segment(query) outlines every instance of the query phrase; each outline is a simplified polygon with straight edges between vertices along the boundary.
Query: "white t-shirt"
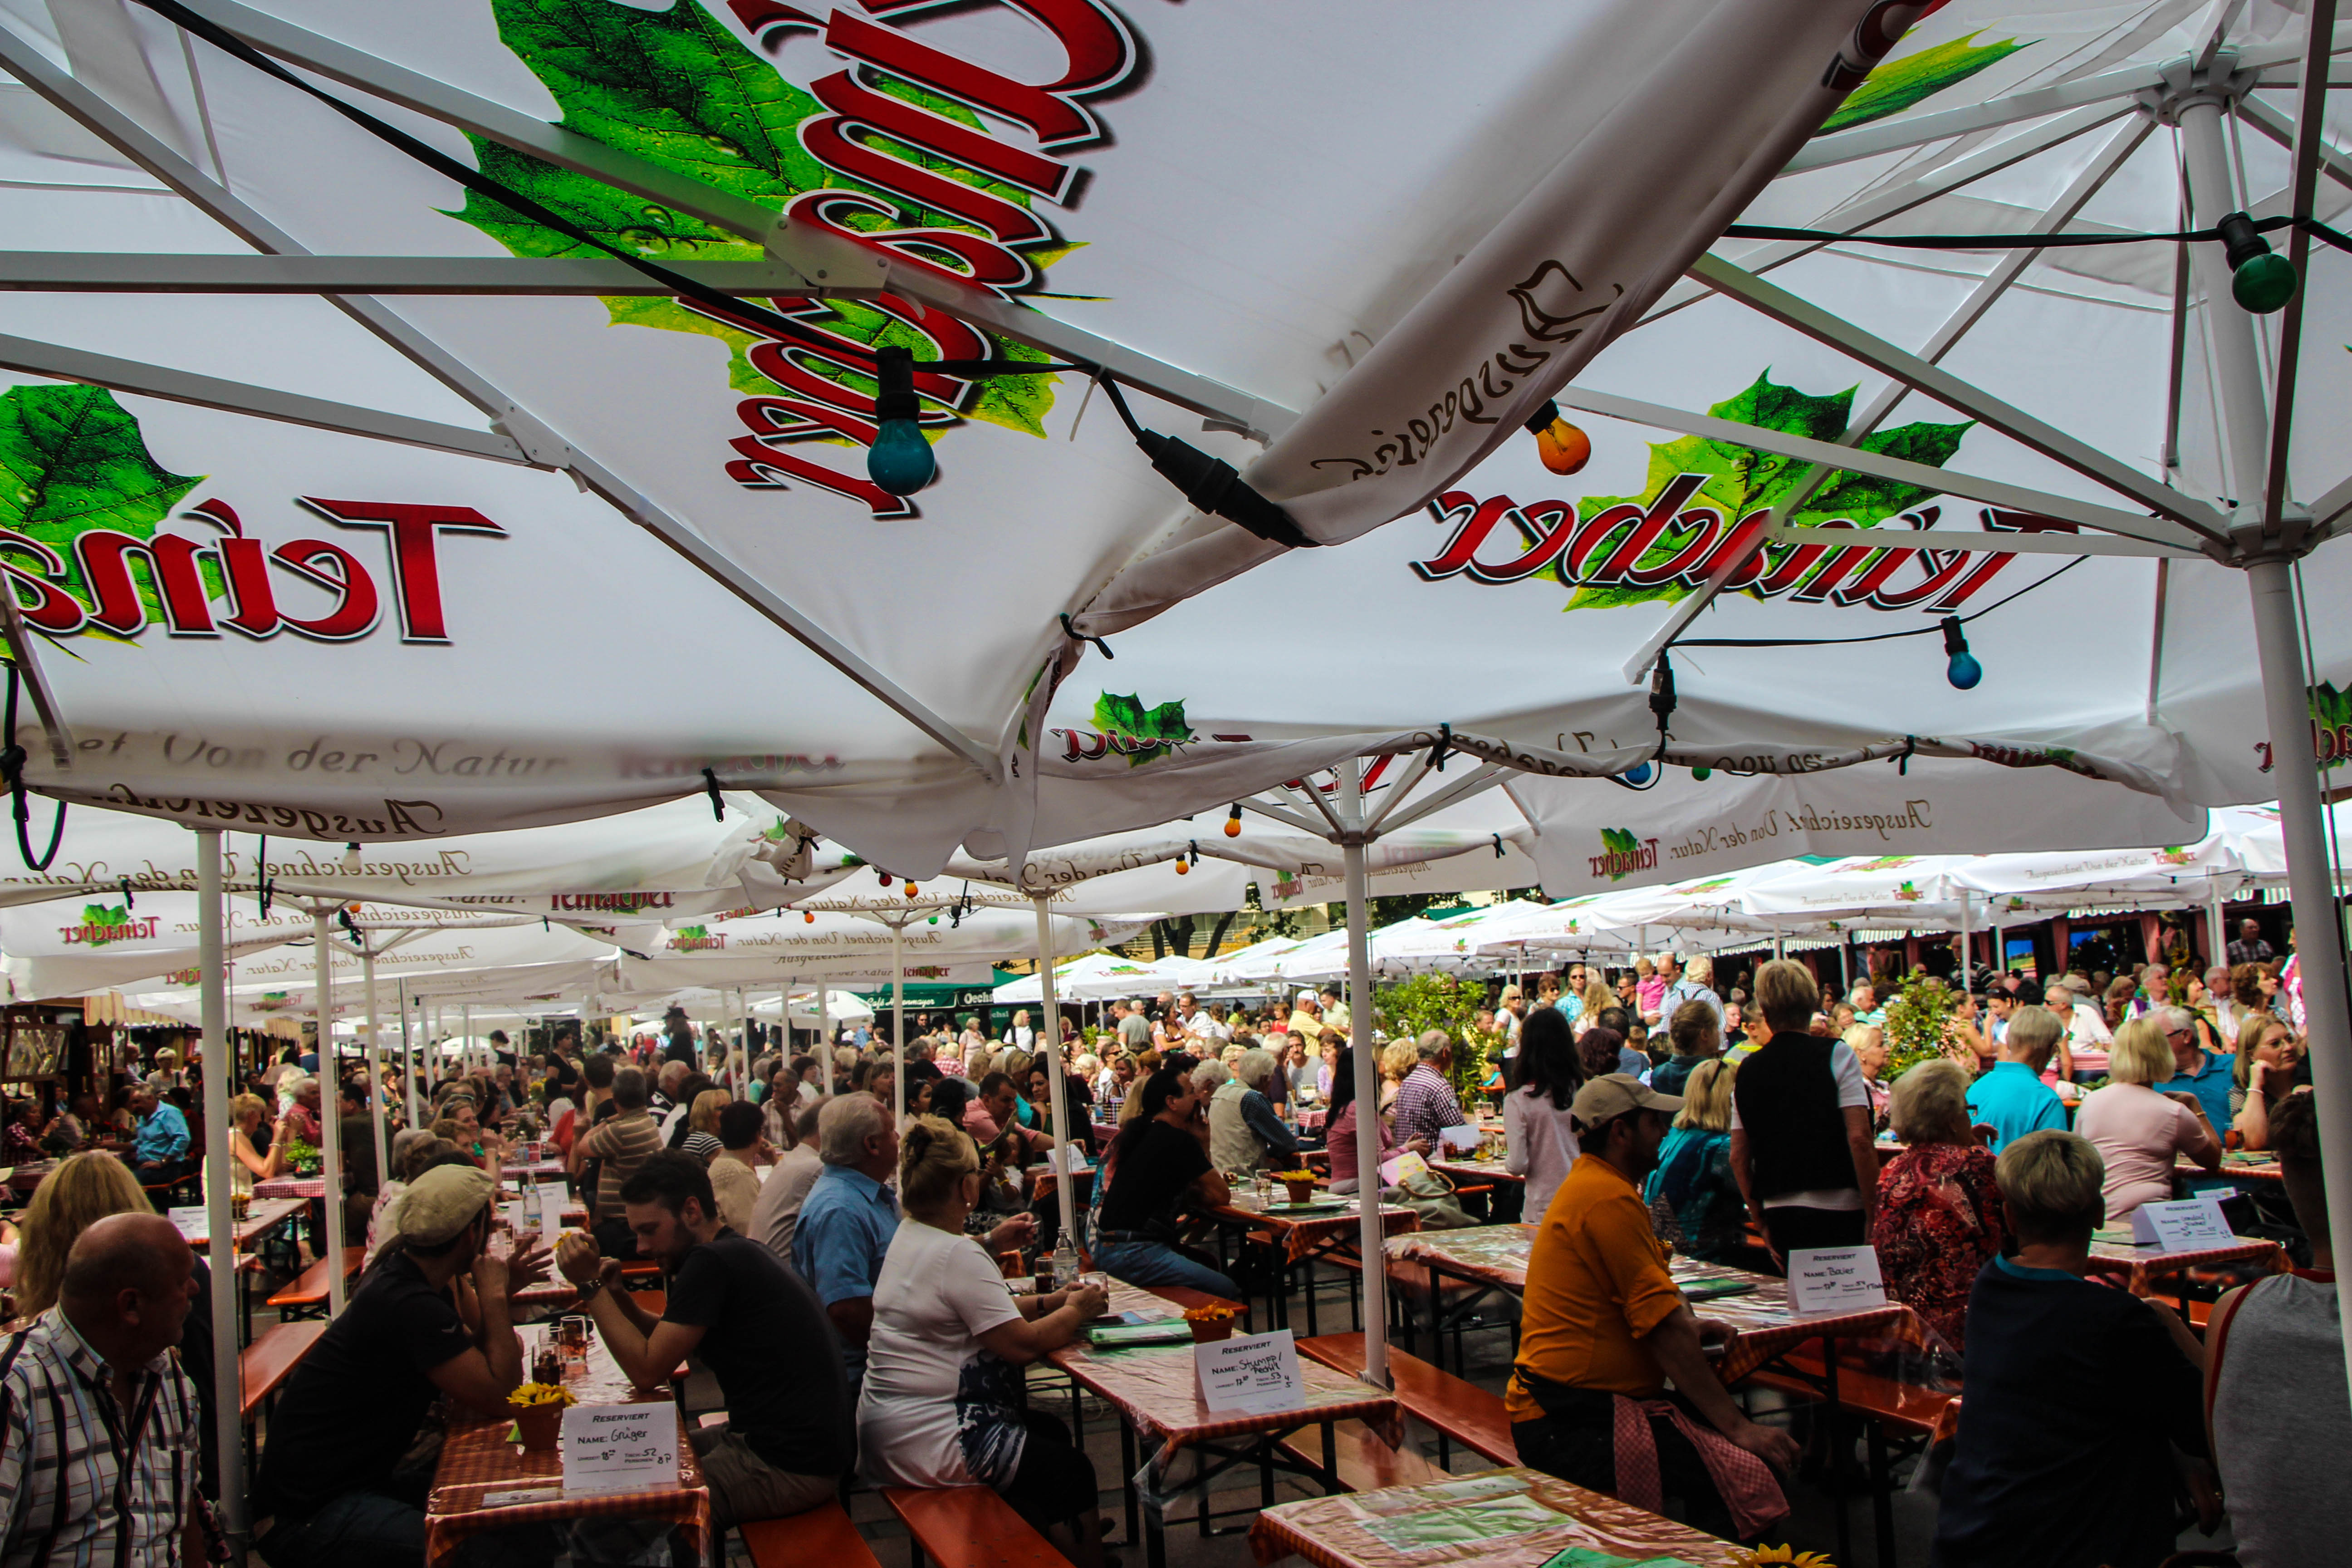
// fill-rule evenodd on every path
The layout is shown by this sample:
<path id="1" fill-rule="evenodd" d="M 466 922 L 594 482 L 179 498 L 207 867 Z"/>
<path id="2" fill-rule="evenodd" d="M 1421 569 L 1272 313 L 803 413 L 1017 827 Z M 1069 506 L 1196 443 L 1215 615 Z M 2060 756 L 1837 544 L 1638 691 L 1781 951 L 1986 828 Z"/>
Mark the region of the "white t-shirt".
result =
<path id="1" fill-rule="evenodd" d="M 1830 1063 L 1837 1089 L 1839 1108 L 1870 1108 L 1870 1098 L 1856 1055 L 1842 1039 L 1832 1045 Z M 1859 1210 L 1862 1206 L 1861 1194 L 1855 1187 L 1829 1190 L 1806 1190 L 1761 1198 L 1760 1207 L 1790 1206 L 1832 1210 Z M 1736 1097 L 1732 1108 L 1730 1128 L 1734 1132 L 1742 1130 Z"/>
<path id="2" fill-rule="evenodd" d="M 1026 1433 L 1022 1413 L 1021 1371 L 986 1351 L 981 1334 L 1021 1317 L 1000 1272 L 979 1241 L 908 1217 L 900 1221 L 874 1288 L 874 1323 L 857 1415 L 863 1473 L 872 1484 L 931 1488 L 979 1484 L 1001 1488 L 1010 1483 L 1019 1465 Z"/>

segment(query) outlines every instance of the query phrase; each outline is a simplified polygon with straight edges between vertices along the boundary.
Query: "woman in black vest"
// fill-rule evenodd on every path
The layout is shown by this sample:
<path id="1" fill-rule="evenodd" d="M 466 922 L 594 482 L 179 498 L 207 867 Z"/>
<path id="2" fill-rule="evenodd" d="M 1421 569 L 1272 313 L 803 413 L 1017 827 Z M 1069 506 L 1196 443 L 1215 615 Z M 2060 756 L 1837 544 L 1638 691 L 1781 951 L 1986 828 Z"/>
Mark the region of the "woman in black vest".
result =
<path id="1" fill-rule="evenodd" d="M 1803 964 L 1783 959 L 1765 965 L 1757 977 L 1758 1002 L 1772 1032 L 1769 1041 L 1742 1059 L 1735 1084 L 1729 1158 L 1750 1216 L 1766 1232 L 1775 1260 L 1784 1266 L 1790 1249 L 1856 1246 L 1866 1240 L 1875 1194 L 1876 1169 L 1868 1095 L 1854 1052 L 1844 1042 L 1815 1037 L 1807 1032 L 1816 1008 L 1817 984 Z"/>

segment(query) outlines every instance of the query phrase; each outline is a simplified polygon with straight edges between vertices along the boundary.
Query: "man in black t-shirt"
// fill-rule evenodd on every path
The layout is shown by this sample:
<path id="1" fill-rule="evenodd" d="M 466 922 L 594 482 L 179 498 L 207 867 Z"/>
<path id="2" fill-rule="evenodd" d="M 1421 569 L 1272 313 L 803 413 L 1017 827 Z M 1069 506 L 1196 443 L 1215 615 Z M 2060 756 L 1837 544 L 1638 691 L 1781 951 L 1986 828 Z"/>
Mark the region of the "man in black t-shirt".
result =
<path id="1" fill-rule="evenodd" d="M 423 1560 L 426 1543 L 423 1507 L 431 1471 L 398 1472 L 431 1404 L 444 1393 L 480 1412 L 502 1412 L 506 1395 L 524 1379 L 520 1346 L 511 1327 L 512 1294 L 548 1277 L 546 1252 L 528 1245 L 508 1259 L 487 1256 L 496 1183 L 479 1169 L 456 1164 L 431 1168 L 406 1188 L 398 1211 L 398 1241 L 379 1260 L 285 1386 L 274 1414 L 254 1489 L 256 1545 L 271 1568 L 337 1568 Z M 551 1561 L 556 1543 L 541 1526 L 487 1534 L 467 1561 L 517 1563 Z M 479 1314 L 478 1329 L 469 1329 L 458 1311 L 452 1282 L 469 1274 Z"/>
<path id="2" fill-rule="evenodd" d="M 666 1151 L 650 1155 L 618 1192 L 641 1256 L 660 1259 L 667 1274 L 667 1308 L 659 1321 L 641 1310 L 618 1285 L 620 1263 L 603 1258 L 593 1238 L 576 1233 L 563 1237 L 556 1256 L 564 1277 L 578 1285 L 611 1353 L 634 1383 L 650 1387 L 670 1381 L 689 1354 L 698 1355 L 721 1385 L 729 1420 L 694 1431 L 690 1439 L 711 1490 L 716 1528 L 802 1512 L 834 1500 L 856 1457 L 854 1415 L 840 1343 L 813 1289 L 766 1247 L 722 1225 L 705 1167 L 688 1154 Z"/>
<path id="3" fill-rule="evenodd" d="M 1206 1098 L 1196 1091 L 1186 1072 L 1164 1067 L 1143 1086 L 1138 1118 L 1117 1137 L 1105 1159 L 1097 1242 L 1093 1253 L 1097 1266 L 1113 1277 L 1139 1286 L 1180 1285 L 1238 1301 L 1241 1290 L 1227 1276 L 1181 1247 L 1177 1226 L 1177 1205 L 1188 1196 L 1209 1207 L 1229 1202 L 1228 1184 L 1210 1162 Z"/>

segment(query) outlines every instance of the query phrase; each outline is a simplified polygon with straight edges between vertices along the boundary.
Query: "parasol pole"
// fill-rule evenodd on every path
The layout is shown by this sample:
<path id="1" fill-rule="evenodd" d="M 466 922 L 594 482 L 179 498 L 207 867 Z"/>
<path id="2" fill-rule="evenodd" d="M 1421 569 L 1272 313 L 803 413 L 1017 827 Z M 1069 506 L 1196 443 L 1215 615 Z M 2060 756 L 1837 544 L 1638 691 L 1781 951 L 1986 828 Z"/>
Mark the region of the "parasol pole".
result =
<path id="1" fill-rule="evenodd" d="M 904 921 L 892 922 L 893 1028 L 894 1119 L 902 1123 L 905 1116 L 905 1076 L 903 932 Z"/>
<path id="2" fill-rule="evenodd" d="M 323 1197 L 329 1285 L 329 1317 L 339 1315 L 345 1305 L 346 1292 L 341 1261 L 344 1245 L 339 1081 L 335 1071 L 332 1035 L 333 1012 L 331 938 L 326 906 L 312 907 L 315 979 L 313 987 L 319 1044 Z"/>
<path id="3" fill-rule="evenodd" d="M 1075 1176 L 1068 1153 L 1069 1126 L 1053 970 L 1055 956 L 1048 906 L 1050 894 L 1032 893 L 1032 900 L 1037 924 L 1038 970 L 1049 1044 L 1044 1052 L 1049 1062 L 1049 1101 L 1055 1138 L 1054 1164 L 1060 1224 L 1060 1241 L 1055 1249 L 1057 1286 L 1067 1286 L 1061 1265 L 1065 1252 L 1075 1255 Z"/>
<path id="4" fill-rule="evenodd" d="M 1381 1201 L 1378 1054 L 1373 1046 L 1376 1000 L 1371 987 L 1366 910 L 1368 879 L 1358 759 L 1350 758 L 1340 763 L 1336 803 L 1341 822 L 1348 941 L 1349 1036 L 1354 1062 L 1359 1141 L 1360 1257 L 1363 1260 L 1365 1381 L 1384 1388 L 1391 1387 L 1387 1340 L 1387 1281 L 1384 1226 Z"/>
<path id="5" fill-rule="evenodd" d="M 389 1113 L 383 1084 L 379 1017 L 371 945 L 362 944 L 362 978 L 369 1021 L 364 1054 L 369 1088 L 369 1100 L 379 1188 L 389 1179 L 386 1119 Z"/>
<path id="6" fill-rule="evenodd" d="M 233 1561 L 242 1562 L 247 1524 L 240 1401 L 226 1397 L 225 1391 L 241 1388 L 241 1364 L 236 1331 L 238 1270 L 231 1191 L 233 1181 L 229 1137 L 236 1135 L 229 1123 L 230 1072 L 224 1070 L 229 1057 L 226 985 L 221 836 L 218 829 L 197 829 L 200 1020 L 205 1067 L 203 1089 L 205 1123 L 212 1130 L 204 1157 L 207 1235 L 226 1239 L 211 1249 L 210 1282 L 214 1387 L 225 1394 L 215 1401 L 215 1436 L 220 1516 Z"/>

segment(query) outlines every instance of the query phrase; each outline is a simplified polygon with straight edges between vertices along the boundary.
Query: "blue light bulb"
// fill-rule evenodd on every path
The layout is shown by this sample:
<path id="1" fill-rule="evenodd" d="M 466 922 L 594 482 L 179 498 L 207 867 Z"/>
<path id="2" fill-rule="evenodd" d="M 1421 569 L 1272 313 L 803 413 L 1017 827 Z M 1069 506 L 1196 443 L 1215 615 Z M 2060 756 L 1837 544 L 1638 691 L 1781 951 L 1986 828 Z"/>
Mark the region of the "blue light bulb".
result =
<path id="1" fill-rule="evenodd" d="M 919 426 L 919 405 L 912 386 L 913 367 L 910 352 L 892 345 L 877 350 L 877 392 L 875 408 L 877 432 L 866 459 L 869 477 L 884 492 L 899 497 L 913 495 L 936 477 L 936 459 Z"/>
<path id="2" fill-rule="evenodd" d="M 1983 672 L 1979 661 L 1969 652 L 1964 649 L 1952 654 L 1948 664 L 1948 679 L 1954 688 L 1962 690 L 1973 689 L 1981 680 Z"/>
<path id="3" fill-rule="evenodd" d="M 1653 768 L 1650 763 L 1644 762 L 1636 764 L 1623 773 L 1622 777 L 1628 783 L 1638 786 L 1648 783 L 1653 773 Z"/>
<path id="4" fill-rule="evenodd" d="M 913 418 L 894 418 L 882 421 L 867 458 L 868 475 L 876 485 L 891 495 L 904 497 L 918 492 L 933 480 L 937 471 L 935 456 Z"/>

